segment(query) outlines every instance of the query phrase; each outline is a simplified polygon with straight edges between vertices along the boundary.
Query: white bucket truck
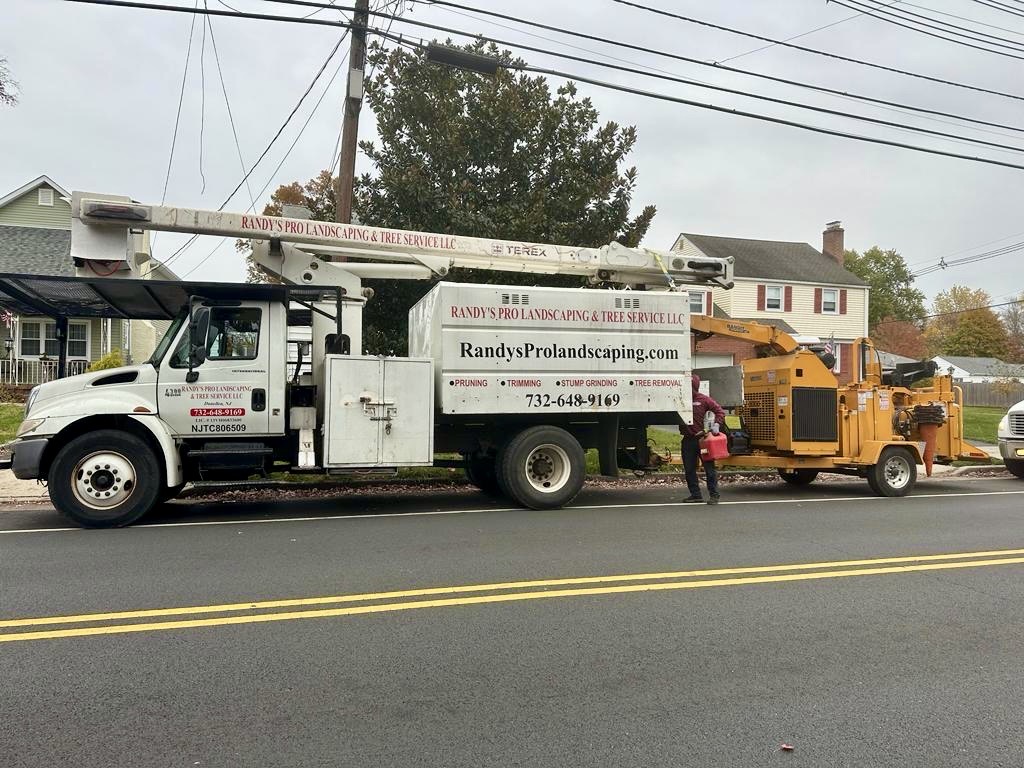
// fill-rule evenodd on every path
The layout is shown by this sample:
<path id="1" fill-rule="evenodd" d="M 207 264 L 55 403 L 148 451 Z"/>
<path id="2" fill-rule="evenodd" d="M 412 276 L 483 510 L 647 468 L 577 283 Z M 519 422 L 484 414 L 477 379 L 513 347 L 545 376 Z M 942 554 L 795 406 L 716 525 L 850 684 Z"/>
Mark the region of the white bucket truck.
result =
<path id="1" fill-rule="evenodd" d="M 0 275 L 0 296 L 58 318 L 93 316 L 166 318 L 173 321 L 149 362 L 61 379 L 33 389 L 10 461 L 17 477 L 46 479 L 55 508 L 81 525 L 97 527 L 128 525 L 190 482 L 265 474 L 276 468 L 315 473 L 388 472 L 410 466 L 461 465 L 475 484 L 531 508 L 566 505 L 585 480 L 585 449 L 597 448 L 603 473 L 646 463 L 646 425 L 691 419 L 689 300 L 686 284 L 732 286 L 732 262 L 628 248 L 615 243 L 598 250 L 139 204 L 123 197 L 76 192 L 73 196 L 72 256 L 80 263 L 123 260 L 132 232 L 150 230 L 251 238 L 256 261 L 281 277 L 281 284 L 265 285 Z M 547 288 L 438 282 L 409 313 L 409 357 L 367 356 L 361 350 L 362 309 L 373 293 L 361 287 L 363 278 L 423 279 L 446 275 L 453 266 L 587 277 L 593 288 Z M 307 326 L 311 343 L 289 367 L 288 344 L 296 325 Z"/>

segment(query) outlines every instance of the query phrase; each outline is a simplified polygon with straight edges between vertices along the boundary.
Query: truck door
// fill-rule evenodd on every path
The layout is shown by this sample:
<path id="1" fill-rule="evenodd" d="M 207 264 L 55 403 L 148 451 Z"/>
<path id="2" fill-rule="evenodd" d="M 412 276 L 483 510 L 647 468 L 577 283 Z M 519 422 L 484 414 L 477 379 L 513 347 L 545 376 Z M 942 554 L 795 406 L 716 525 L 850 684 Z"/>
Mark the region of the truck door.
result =
<path id="1" fill-rule="evenodd" d="M 280 405 L 270 393 L 270 374 L 271 340 L 268 332 L 271 307 L 265 302 L 238 302 L 231 305 L 202 305 L 196 309 L 196 314 L 209 312 L 209 328 L 205 338 L 206 359 L 193 366 L 194 381 L 188 381 L 189 328 L 186 324 L 173 354 L 164 357 L 159 374 L 158 399 L 160 414 L 176 435 L 184 437 L 234 438 L 269 434 L 271 405 L 278 409 Z"/>

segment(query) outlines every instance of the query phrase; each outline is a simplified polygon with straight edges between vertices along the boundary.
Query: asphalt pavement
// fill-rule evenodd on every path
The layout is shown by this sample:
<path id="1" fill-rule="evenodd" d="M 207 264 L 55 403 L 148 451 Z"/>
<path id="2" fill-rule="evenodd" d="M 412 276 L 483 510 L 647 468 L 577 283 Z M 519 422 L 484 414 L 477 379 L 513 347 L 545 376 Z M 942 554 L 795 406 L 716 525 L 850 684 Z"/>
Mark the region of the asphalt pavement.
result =
<path id="1" fill-rule="evenodd" d="M 727 486 L 721 506 L 683 505 L 680 485 L 587 490 L 570 509 L 542 512 L 511 509 L 478 493 L 403 494 L 238 504 L 174 503 L 143 525 L 104 532 L 70 528 L 45 506 L 0 513 L 0 762 L 5 766 L 746 766 L 1018 766 L 1024 753 L 1020 648 L 1024 630 L 1024 483 L 1014 480 L 946 477 L 922 482 L 908 499 L 875 499 L 862 482 L 819 483 L 797 490 L 779 483 Z"/>

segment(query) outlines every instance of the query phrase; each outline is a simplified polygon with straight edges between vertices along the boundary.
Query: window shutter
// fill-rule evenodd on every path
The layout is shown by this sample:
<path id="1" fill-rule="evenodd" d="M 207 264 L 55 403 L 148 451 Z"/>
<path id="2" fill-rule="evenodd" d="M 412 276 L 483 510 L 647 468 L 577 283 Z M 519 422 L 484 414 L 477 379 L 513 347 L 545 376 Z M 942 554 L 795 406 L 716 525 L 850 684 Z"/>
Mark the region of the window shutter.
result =
<path id="1" fill-rule="evenodd" d="M 814 313 L 821 314 L 822 310 L 822 288 L 814 288 Z"/>
<path id="2" fill-rule="evenodd" d="M 712 291 L 705 292 L 706 303 L 706 307 L 705 314 L 709 316 L 713 316 L 713 300 Z"/>
<path id="3" fill-rule="evenodd" d="M 760 311 L 764 311 L 766 307 L 766 286 L 760 283 L 757 287 L 757 309 Z"/>
<path id="4" fill-rule="evenodd" d="M 792 312 L 792 292 L 793 294 L 792 286 L 787 285 L 784 289 L 784 312 Z"/>
<path id="5" fill-rule="evenodd" d="M 847 290 L 842 288 L 839 292 L 839 314 L 847 314 Z"/>

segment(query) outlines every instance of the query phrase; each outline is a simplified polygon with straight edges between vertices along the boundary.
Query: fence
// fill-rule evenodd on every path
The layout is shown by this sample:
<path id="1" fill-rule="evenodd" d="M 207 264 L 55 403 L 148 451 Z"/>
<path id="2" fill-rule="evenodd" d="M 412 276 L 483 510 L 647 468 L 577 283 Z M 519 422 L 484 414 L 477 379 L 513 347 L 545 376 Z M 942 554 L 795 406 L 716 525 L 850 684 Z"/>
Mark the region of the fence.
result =
<path id="1" fill-rule="evenodd" d="M 22 360 L 6 359 L 0 361 L 0 384 L 15 386 L 32 386 L 57 379 L 58 362 L 54 360 L 46 360 L 28 359 Z M 86 360 L 68 360 L 67 365 L 67 375 L 76 375 L 84 372 L 89 364 Z"/>
<path id="2" fill-rule="evenodd" d="M 1024 399 L 1024 384 L 1009 381 L 1001 382 L 969 382 L 957 383 L 963 388 L 965 404 L 971 406 L 986 406 L 1002 408 L 1008 408 Z"/>

